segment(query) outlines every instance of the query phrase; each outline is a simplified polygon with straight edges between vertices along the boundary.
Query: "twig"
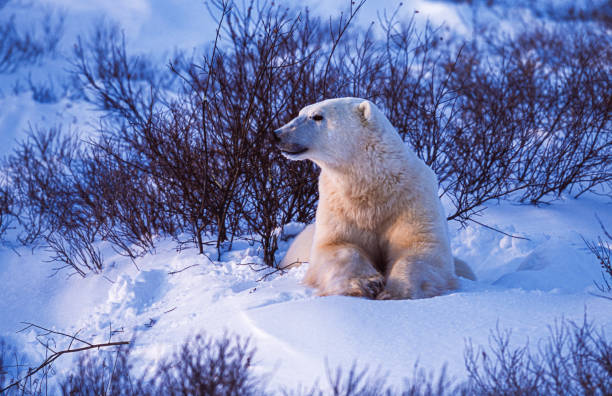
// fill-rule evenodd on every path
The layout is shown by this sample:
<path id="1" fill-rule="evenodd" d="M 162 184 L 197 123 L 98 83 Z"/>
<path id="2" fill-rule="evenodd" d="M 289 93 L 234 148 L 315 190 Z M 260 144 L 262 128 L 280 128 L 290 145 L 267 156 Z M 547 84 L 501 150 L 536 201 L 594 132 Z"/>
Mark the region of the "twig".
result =
<path id="1" fill-rule="evenodd" d="M 264 265 L 266 264 L 250 263 L 241 263 L 237 265 L 249 265 L 250 269 L 256 272 L 260 272 L 262 271 L 269 270 L 269 272 L 265 274 L 261 277 L 256 280 L 258 282 L 266 280 L 270 276 L 277 273 L 281 272 L 281 275 L 285 274 L 290 267 L 296 264 L 302 264 L 308 262 L 302 261 L 297 260 L 293 262 L 286 265 L 282 267 L 277 267 L 275 268 Z M 260 266 L 259 268 L 256 266 Z"/>
<path id="2" fill-rule="evenodd" d="M 32 327 L 48 332 L 44 335 L 53 334 L 55 334 L 64 336 L 69 338 L 74 341 L 75 340 L 90 346 L 94 344 L 92 344 L 76 337 L 76 334 L 81 331 L 80 330 L 75 333 L 75 335 L 72 335 L 64 333 L 58 331 L 50 330 L 41 326 L 28 322 L 22 322 L 22 324 L 26 324 L 27 326 L 16 332 L 22 332 Z"/>
<path id="3" fill-rule="evenodd" d="M 603 295 L 590 292 L 588 293 L 591 294 L 593 296 L 609 300 L 612 300 L 612 297 Z"/>
<path id="4" fill-rule="evenodd" d="M 106 389 L 106 393 L 107 395 L 110 394 L 110 388 L 112 383 L 113 377 L 116 368 L 118 357 L 119 359 L 119 354 L 117 353 L 114 360 L 113 367 L 109 376 L 108 383 Z"/>
<path id="5" fill-rule="evenodd" d="M 256 272 L 260 272 L 270 268 L 266 265 L 262 263 L 259 263 L 250 262 L 246 263 L 239 263 L 236 265 L 243 266 L 249 266 L 250 269 Z"/>
<path id="6" fill-rule="evenodd" d="M 0 389 L 0 393 L 4 392 L 13 387 L 19 385 L 23 381 L 36 373 L 53 362 L 63 354 L 79 352 L 92 349 L 114 346 L 127 345 L 131 343 L 128 341 L 119 341 L 117 342 L 113 342 L 98 344 L 88 344 L 88 346 L 72 349 L 63 350 L 53 353 L 40 364 L 37 368 L 33 370 L 29 369 L 27 374 L 22 378 L 12 383 L 4 388 Z"/>
<path id="7" fill-rule="evenodd" d="M 30 328 L 35 328 L 43 331 L 46 333 L 37 335 L 36 338 L 45 348 L 46 352 L 51 352 L 51 354 L 46 356 L 44 361 L 35 369 L 29 368 L 27 374 L 20 379 L 13 382 L 4 388 L 0 389 L 0 394 L 15 386 L 17 386 L 21 383 L 52 363 L 63 354 L 85 351 L 86 350 L 112 346 L 129 345 L 129 341 L 110 342 L 110 338 L 109 337 L 109 342 L 97 344 L 91 343 L 76 337 L 82 329 L 80 329 L 73 335 L 68 334 L 58 331 L 48 329 L 42 326 L 27 322 L 21 322 L 27 326 L 17 332 L 22 332 Z M 66 337 L 70 339 L 70 341 L 67 349 L 58 351 L 53 350 L 49 345 L 50 342 L 44 343 L 37 338 L 39 337 L 48 335 L 50 334 L 54 334 Z M 72 346 L 75 341 L 85 344 L 86 346 L 72 349 Z M 110 337 L 112 337 L 113 333 L 109 324 Z"/>
<path id="8" fill-rule="evenodd" d="M 190 265 L 182 269 L 175 271 L 168 272 L 169 275 L 173 275 L 184 271 L 190 268 L 201 265 L 199 264 L 192 264 L 194 265 Z"/>
<path id="9" fill-rule="evenodd" d="M 519 236 L 510 234 L 493 227 L 480 222 L 469 217 L 468 221 L 471 221 L 484 227 L 493 231 L 495 231 L 507 236 L 514 238 L 519 239 L 530 241 L 530 239 L 526 237 Z"/>
<path id="10" fill-rule="evenodd" d="M 117 281 L 114 281 L 107 276 L 106 275 L 102 275 L 102 278 L 108 281 L 109 283 L 113 284 Z"/>
<path id="11" fill-rule="evenodd" d="M 356 6 L 353 1 L 350 1 L 349 13 L 346 21 L 343 25 L 343 18 L 341 13 L 339 22 L 338 31 L 338 35 L 334 38 L 334 29 L 333 29 L 331 17 L 329 22 L 330 26 L 330 32 L 332 40 L 332 47 L 327 59 L 326 65 L 324 70 L 323 79 L 323 88 L 322 90 L 324 95 L 326 94 L 327 86 L 327 77 L 330 65 L 335 51 L 339 43 L 345 32 L 358 12 L 362 7 L 365 4 L 366 0 L 361 0 Z"/>

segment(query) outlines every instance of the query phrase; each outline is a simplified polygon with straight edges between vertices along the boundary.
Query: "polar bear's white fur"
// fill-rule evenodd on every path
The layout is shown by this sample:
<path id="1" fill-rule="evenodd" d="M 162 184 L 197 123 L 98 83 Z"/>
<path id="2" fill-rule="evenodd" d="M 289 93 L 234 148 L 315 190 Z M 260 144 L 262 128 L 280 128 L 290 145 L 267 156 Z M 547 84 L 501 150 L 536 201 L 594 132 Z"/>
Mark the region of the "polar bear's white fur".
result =
<path id="1" fill-rule="evenodd" d="M 306 284 L 317 289 L 320 295 L 349 295 L 383 299 L 423 298 L 438 295 L 456 287 L 455 264 L 451 251 L 445 214 L 437 194 L 438 186 L 436 175 L 404 143 L 394 128 L 378 108 L 369 101 L 356 98 L 341 98 L 327 100 L 305 107 L 296 118 L 275 132 L 279 146 L 285 156 L 293 160 L 311 159 L 321 168 L 319 183 L 319 198 L 314 229 L 308 227 L 296 240 L 282 263 L 288 263 L 293 257 L 308 260 L 310 264 L 304 280 Z M 459 261 L 458 267 L 470 268 Z"/>

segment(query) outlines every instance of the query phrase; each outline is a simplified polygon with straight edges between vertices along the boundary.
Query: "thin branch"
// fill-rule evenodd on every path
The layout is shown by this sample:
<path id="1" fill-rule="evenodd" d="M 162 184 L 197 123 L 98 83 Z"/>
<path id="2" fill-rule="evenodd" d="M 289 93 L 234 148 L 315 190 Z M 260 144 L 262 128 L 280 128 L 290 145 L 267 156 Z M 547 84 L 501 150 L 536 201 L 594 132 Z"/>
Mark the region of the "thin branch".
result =
<path id="1" fill-rule="evenodd" d="M 486 228 L 491 230 L 513 238 L 525 240 L 530 241 L 530 239 L 526 237 L 519 236 L 510 234 L 493 227 L 485 224 L 473 219 L 474 218 L 469 218 L 468 221 L 471 221 Z"/>
<path id="2" fill-rule="evenodd" d="M 174 271 L 168 272 L 168 275 L 173 275 L 184 271 L 190 268 L 195 267 L 201 265 L 199 264 L 192 264 L 182 269 Z"/>
<path id="3" fill-rule="evenodd" d="M 80 330 L 75 333 L 75 335 L 72 335 L 53 330 L 48 329 L 38 325 L 28 322 L 20 322 L 23 324 L 28 325 L 22 329 L 17 331 L 19 334 L 19 332 L 23 332 L 28 329 L 33 327 L 47 332 L 45 335 L 51 334 L 55 334 L 67 337 L 71 339 L 71 340 L 75 340 L 85 344 L 88 345 L 92 345 L 92 344 L 84 340 L 77 338 L 76 335 Z"/>
<path id="4" fill-rule="evenodd" d="M 332 48 L 328 56 L 323 77 L 323 94 L 326 95 L 327 85 L 327 78 L 329 67 L 335 51 L 342 37 L 351 23 L 354 18 L 363 5 L 365 4 L 366 0 L 362 0 L 355 6 L 352 0 L 350 2 L 349 16 L 344 24 L 343 23 L 342 15 L 339 21 L 340 25 L 338 28 L 338 35 L 335 37 L 333 37 L 333 27 L 330 18 L 330 29 L 332 36 L 333 43 L 332 44 Z"/>
<path id="5" fill-rule="evenodd" d="M 131 343 L 128 341 L 120 341 L 116 342 L 112 342 L 99 344 L 90 344 L 87 346 L 79 348 L 63 350 L 53 353 L 34 370 L 30 369 L 28 370 L 28 374 L 4 388 L 0 389 L 0 393 L 4 392 L 13 387 L 19 385 L 23 381 L 27 379 L 45 367 L 53 363 L 56 359 L 65 354 L 72 353 L 80 352 L 92 349 L 96 349 L 113 346 L 129 345 Z"/>

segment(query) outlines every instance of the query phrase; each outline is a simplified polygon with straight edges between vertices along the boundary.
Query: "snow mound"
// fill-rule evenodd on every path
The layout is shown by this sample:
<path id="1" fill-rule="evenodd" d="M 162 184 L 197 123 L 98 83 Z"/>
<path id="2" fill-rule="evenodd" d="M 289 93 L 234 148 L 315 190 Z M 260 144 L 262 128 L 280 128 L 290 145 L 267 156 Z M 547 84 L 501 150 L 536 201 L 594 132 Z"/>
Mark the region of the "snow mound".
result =
<path id="1" fill-rule="evenodd" d="M 588 251 L 582 246 L 577 246 L 569 241 L 563 240 L 556 240 L 543 243 L 526 256 L 520 263 L 516 272 L 509 273 L 502 276 L 492 284 L 509 288 L 520 288 L 526 290 L 538 290 L 552 292 L 579 292 L 589 289 L 593 284 L 593 280 L 600 280 L 600 269 L 593 263 L 593 259 Z"/>

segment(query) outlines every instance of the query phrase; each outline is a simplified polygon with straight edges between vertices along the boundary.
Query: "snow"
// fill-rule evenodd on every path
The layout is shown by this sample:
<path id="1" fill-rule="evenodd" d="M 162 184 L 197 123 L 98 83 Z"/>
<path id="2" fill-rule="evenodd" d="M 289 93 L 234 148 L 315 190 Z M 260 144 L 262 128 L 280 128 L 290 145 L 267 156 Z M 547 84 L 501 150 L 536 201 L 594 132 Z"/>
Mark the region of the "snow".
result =
<path id="1" fill-rule="evenodd" d="M 79 133 L 83 137 L 95 133 L 97 125 L 97 112 L 93 111 L 90 106 L 80 102 L 74 102 L 65 98 L 55 103 L 39 103 L 32 99 L 31 93 L 24 92 L 17 95 L 0 97 L 0 130 L 3 134 L 0 149 L 0 157 L 9 154 L 25 136 L 25 132 L 40 126 L 61 126 L 64 131 L 71 131 Z"/>
<path id="2" fill-rule="evenodd" d="M 257 350 L 255 371 L 269 378 L 271 388 L 293 388 L 299 384 L 308 386 L 325 377 L 327 368 L 343 367 L 347 370 L 353 363 L 387 375 L 390 383 L 400 385 L 416 363 L 428 370 L 439 371 L 445 364 L 449 375 L 459 377 L 464 374 L 463 353 L 468 339 L 475 345 L 486 345 L 492 330 L 497 327 L 512 330 L 512 341 L 519 345 L 546 337 L 551 326 L 562 318 L 580 322 L 585 314 L 608 335 L 612 332 L 611 301 L 595 296 L 599 292 L 592 283 L 601 277 L 598 261 L 587 251 L 580 235 L 590 238 L 598 234 L 596 212 L 606 225 L 612 222 L 609 200 L 592 195 L 579 200 L 561 200 L 543 208 L 505 203 L 490 207 L 478 221 L 531 240 L 512 238 L 474 223 L 462 228 L 456 223 L 450 223 L 454 251 L 474 268 L 479 281 L 461 280 L 460 289 L 445 295 L 424 300 L 376 301 L 342 296 L 320 297 L 300 283 L 308 264 L 259 281 L 265 272 L 254 271 L 248 264 L 261 263 L 256 246 L 239 240 L 232 251 L 224 252 L 220 261 L 212 261 L 193 250 L 176 251 L 171 241 L 161 241 L 156 253 L 137 259 L 135 264 L 120 256 L 110 258 L 111 265 L 99 276 L 65 278 L 65 272 L 48 279 L 49 264 L 36 262 L 35 256 L 15 258 L 4 263 L 0 278 L 5 286 L 0 308 L 4 318 L 0 326 L 0 336 L 9 337 L 35 360 L 41 352 L 33 331 L 15 334 L 21 320 L 31 322 L 72 334 L 81 328 L 80 337 L 103 342 L 111 331 L 120 331 L 112 340 L 135 340 L 134 354 L 139 358 L 155 362 L 173 351 L 187 338 L 202 332 L 216 337 L 228 333 L 249 337 Z M 293 235 L 303 226 L 292 224 L 286 234 Z M 68 370 L 70 359 L 58 362 L 60 370 Z M 290 241 L 280 243 L 284 251 Z"/>
<path id="3" fill-rule="evenodd" d="M 107 266 L 102 274 L 80 278 L 65 271 L 55 274 L 45 252 L 20 250 L 20 257 L 7 248 L 0 252 L 0 335 L 28 354 L 31 364 L 40 363 L 43 352 L 34 330 L 16 333 L 26 321 L 67 333 L 79 332 L 83 339 L 106 342 L 110 332 L 117 331 L 112 340 L 135 340 L 134 354 L 143 360 L 156 361 L 173 351 L 190 336 L 204 332 L 217 336 L 229 332 L 250 338 L 257 349 L 255 370 L 270 379 L 270 387 L 293 389 L 296 384 L 312 385 L 316 379 L 325 377 L 326 366 L 349 368 L 354 362 L 389 375 L 389 383 L 400 384 L 417 362 L 426 370 L 439 370 L 446 364 L 449 375 L 464 375 L 463 352 L 468 339 L 476 345 L 485 345 L 493 328 L 512 329 L 515 344 L 546 337 L 549 327 L 562 318 L 580 321 L 585 314 L 608 334 L 612 334 L 612 302 L 593 295 L 600 293 L 592 282 L 602 279 L 599 264 L 586 248 L 582 238 L 592 240 L 601 233 L 595 214 L 612 229 L 612 203 L 609 198 L 590 194 L 577 200 L 561 199 L 540 207 L 493 202 L 477 220 L 500 231 L 527 239 L 514 238 L 470 222 L 464 227 L 451 221 L 453 254 L 469 263 L 478 277 L 477 281 L 462 280 L 458 291 L 425 300 L 377 301 L 346 297 L 319 297 L 301 283 L 307 263 L 284 274 L 276 273 L 261 279 L 267 273 L 250 268 L 262 263 L 256 246 L 240 240 L 216 262 L 190 249 L 177 252 L 171 240 L 160 240 L 156 252 L 133 262 L 107 251 Z M 205 12 L 200 1 L 176 1 L 86 2 L 71 0 L 50 0 L 46 3 L 67 9 L 68 34 L 82 33 L 98 15 L 108 15 L 122 22 L 129 40 L 147 50 L 159 45 L 159 51 L 170 51 L 173 45 L 189 48 L 209 41 L 212 22 L 200 23 Z M 10 95 L 10 84 L 4 76 L 0 83 L 4 95 L 0 97 L 1 154 L 5 154 L 28 125 L 61 124 L 86 132 L 95 130 L 97 115 L 85 104 L 64 99 L 47 105 L 35 102 L 29 94 Z M 284 228 L 278 259 L 282 257 L 292 239 L 305 225 L 293 223 Z M 420 9 L 442 19 L 445 14 L 441 4 L 421 0 Z M 314 11 L 327 16 L 337 9 L 325 2 L 325 7 L 312 4 Z M 61 357 L 56 364 L 59 372 L 70 369 L 70 357 Z M 375 16 L 375 9 L 367 8 L 363 15 Z M 457 13 L 450 12 L 451 23 L 456 23 Z M 207 257 L 217 257 L 211 247 Z"/>

